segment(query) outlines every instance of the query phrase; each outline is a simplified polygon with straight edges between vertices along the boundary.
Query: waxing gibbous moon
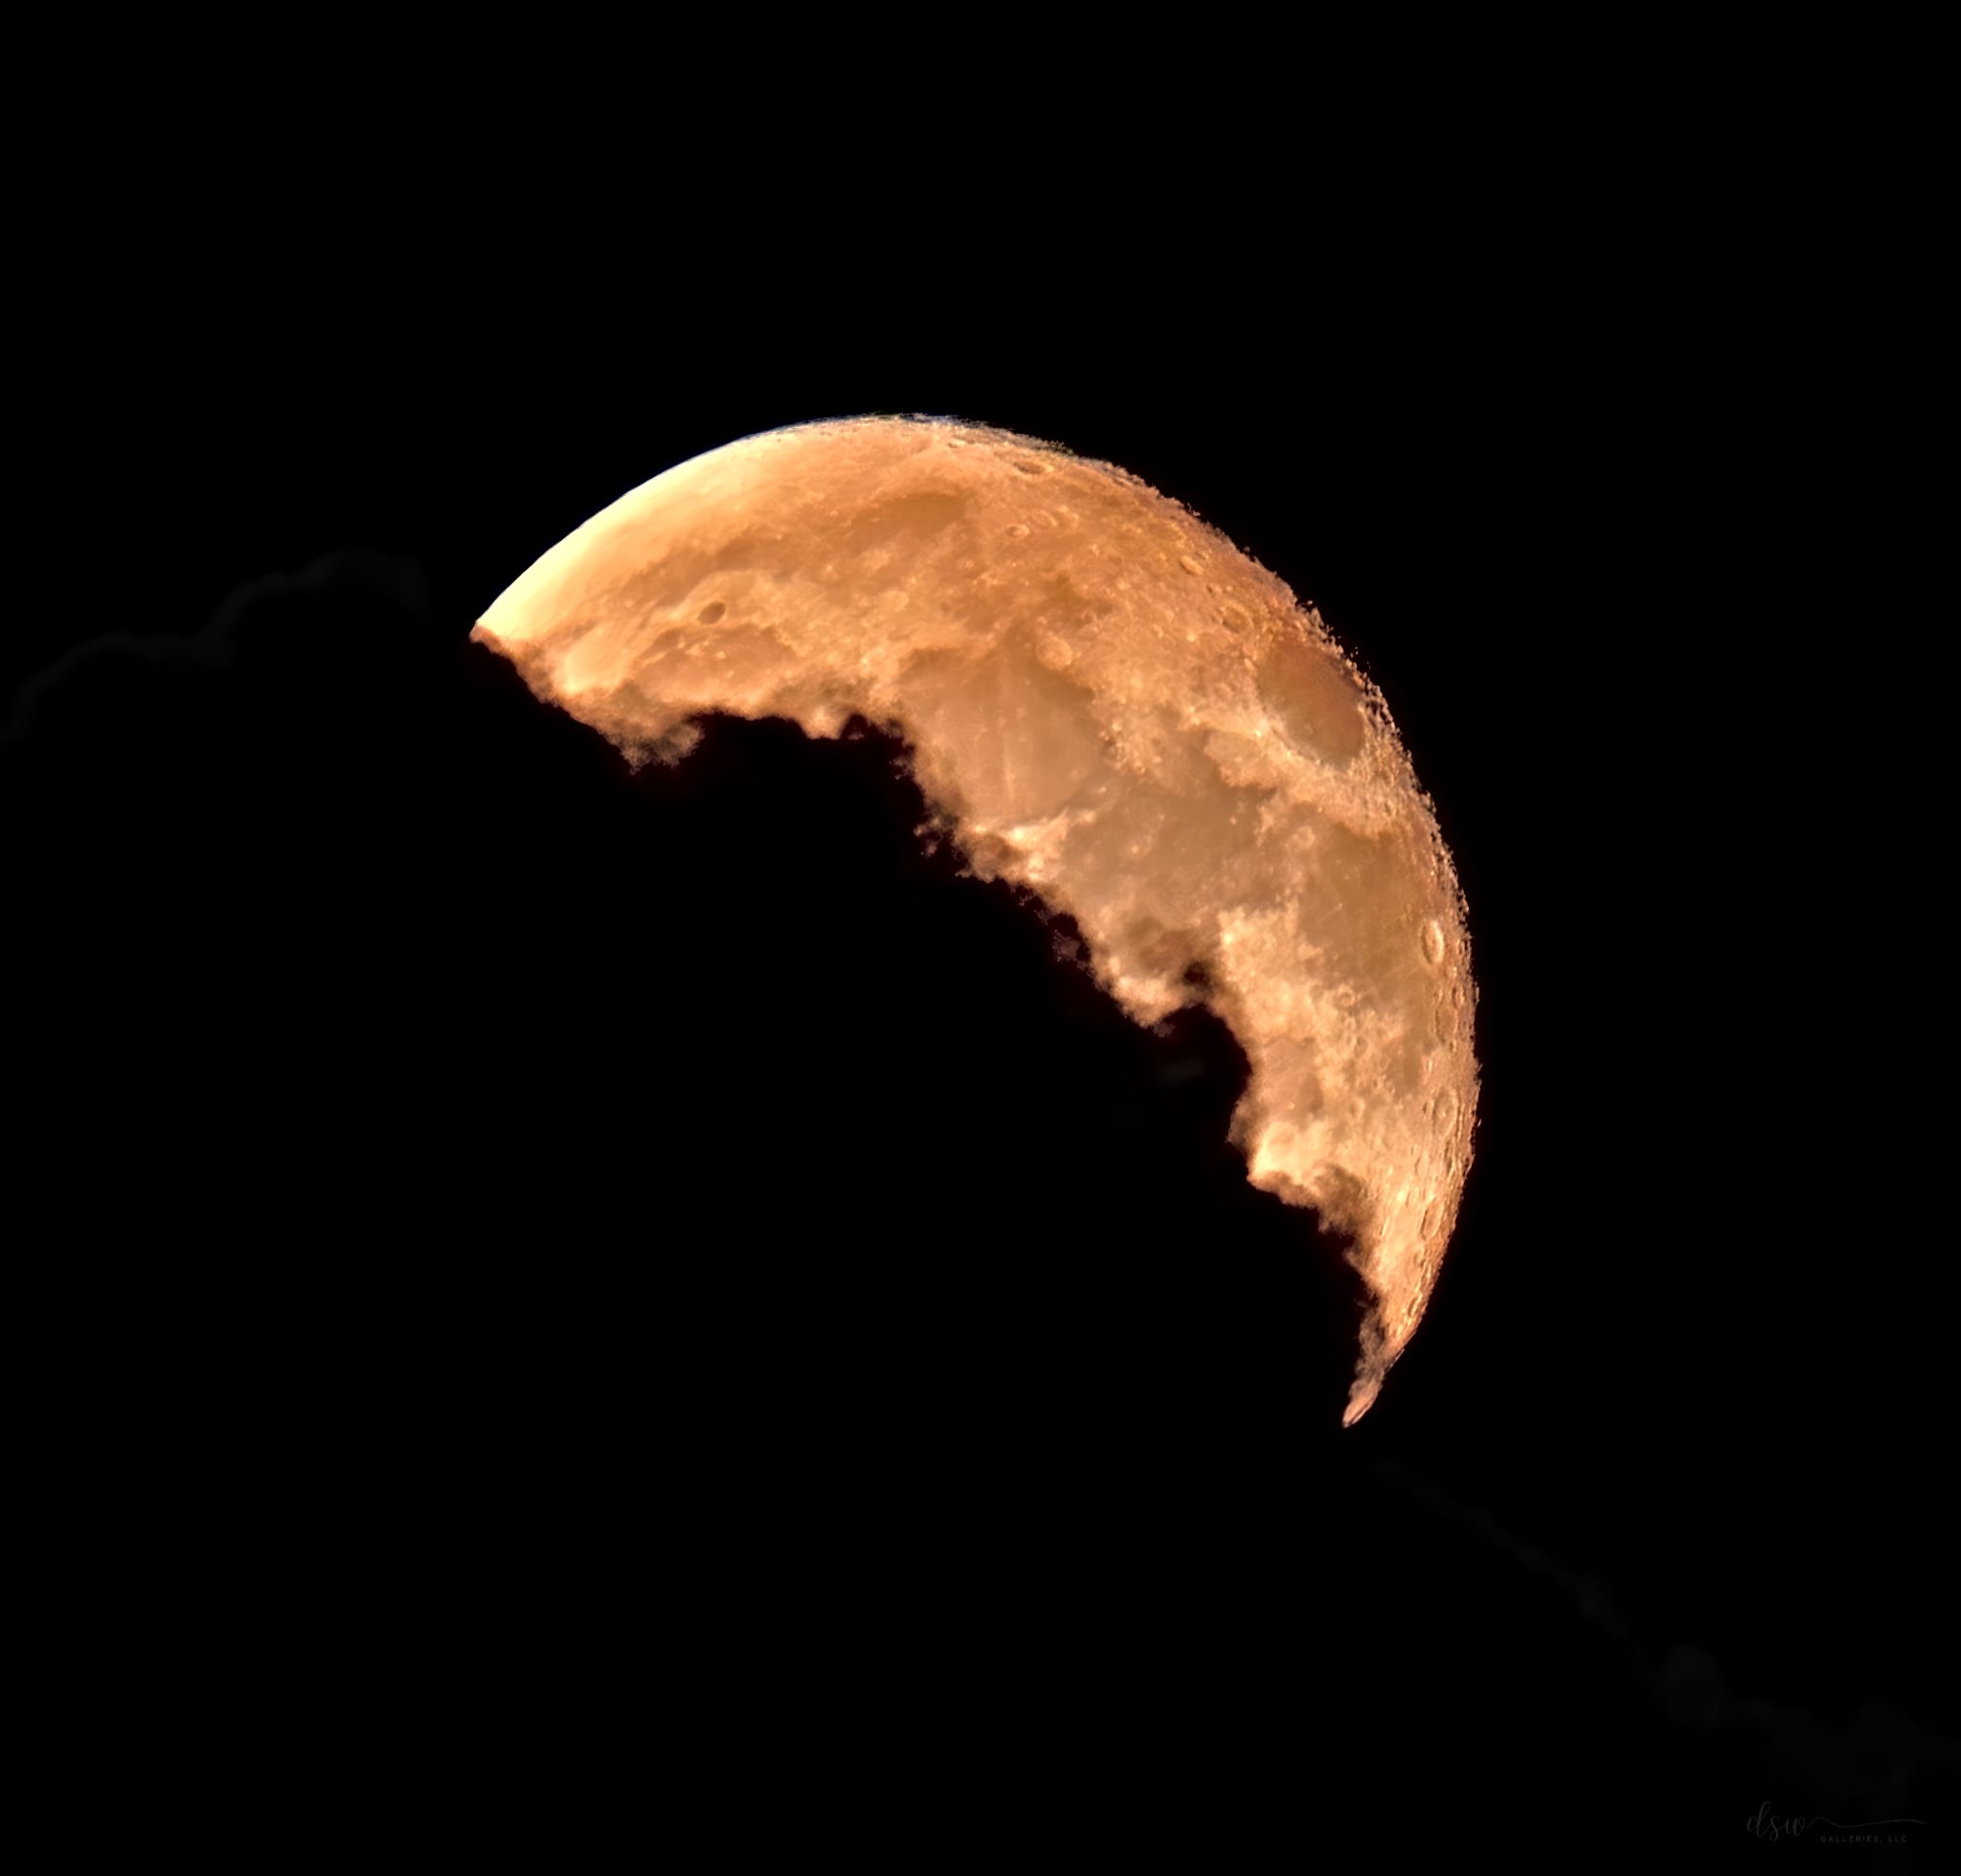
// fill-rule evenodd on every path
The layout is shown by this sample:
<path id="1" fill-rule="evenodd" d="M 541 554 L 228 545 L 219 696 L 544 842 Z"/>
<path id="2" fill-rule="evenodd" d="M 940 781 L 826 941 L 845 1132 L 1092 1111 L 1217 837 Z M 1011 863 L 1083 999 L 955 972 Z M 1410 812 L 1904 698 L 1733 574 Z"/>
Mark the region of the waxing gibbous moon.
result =
<path id="1" fill-rule="evenodd" d="M 895 731 L 913 748 L 913 776 L 980 874 L 1022 885 L 1077 922 L 1100 983 L 1141 1024 L 1201 999 L 1229 1026 L 1251 1065 L 1231 1128 L 1251 1183 L 1341 1230 L 1370 1299 L 1344 1422 L 1364 1413 L 1423 1315 L 1453 1227 L 1471 1153 L 1477 1082 L 1465 911 L 1454 868 L 1382 698 L 1289 588 L 1179 505 L 1123 470 L 1007 432 L 935 419 L 877 418 L 819 422 L 755 435 L 683 463 L 620 497 L 544 554 L 489 605 L 472 634 L 513 659 L 532 688 L 640 758 L 685 759 L 699 713 L 791 717 L 815 736 L 838 735 L 854 714 Z"/>

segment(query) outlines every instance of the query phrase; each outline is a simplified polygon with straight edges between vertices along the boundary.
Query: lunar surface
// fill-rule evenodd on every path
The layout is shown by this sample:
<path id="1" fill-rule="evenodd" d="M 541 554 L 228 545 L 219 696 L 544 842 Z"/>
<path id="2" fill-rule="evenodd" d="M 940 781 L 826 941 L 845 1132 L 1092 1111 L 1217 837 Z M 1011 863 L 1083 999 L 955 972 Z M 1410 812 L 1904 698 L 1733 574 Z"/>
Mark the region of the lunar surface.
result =
<path id="1" fill-rule="evenodd" d="M 1471 1153 L 1476 1092 L 1473 984 L 1461 896 L 1452 863 L 1382 698 L 1289 588 L 1182 507 L 1120 469 L 1005 432 L 930 418 L 823 421 L 754 436 L 684 463 L 623 495 L 539 558 L 485 612 L 473 635 L 513 659 L 532 688 L 642 759 L 684 760 L 700 712 L 792 718 L 812 735 L 836 736 L 854 714 L 897 733 L 913 750 L 913 776 L 978 873 L 1022 885 L 1077 922 L 1100 983 L 1139 1024 L 1202 1000 L 1229 1026 L 1251 1067 L 1231 1128 L 1252 1183 L 1343 1232 L 1370 1299 L 1344 1422 L 1364 1415 L 1425 1311 L 1454 1220 Z"/>

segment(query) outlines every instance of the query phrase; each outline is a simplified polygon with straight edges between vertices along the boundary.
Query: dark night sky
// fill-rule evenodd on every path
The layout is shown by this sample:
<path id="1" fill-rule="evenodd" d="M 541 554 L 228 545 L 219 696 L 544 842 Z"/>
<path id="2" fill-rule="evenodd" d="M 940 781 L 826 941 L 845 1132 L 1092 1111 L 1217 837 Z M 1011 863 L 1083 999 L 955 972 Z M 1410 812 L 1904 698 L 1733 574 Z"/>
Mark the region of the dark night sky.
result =
<path id="1" fill-rule="evenodd" d="M 1919 1817 L 1917 1850 L 1954 1841 L 1955 1706 L 1945 1516 L 1953 1383 L 1938 1356 L 1951 1243 L 1931 1194 L 1948 1144 L 1900 1063 L 1945 1034 L 1896 695 L 1919 653 L 1850 513 L 1816 486 L 1859 398 L 1788 323 L 1781 242 L 1656 235 L 1669 276 L 1560 225 L 1498 233 L 1463 208 L 1380 252 L 1289 251 L 1277 270 L 1193 268 L 1121 218 L 1005 231 L 980 216 L 943 250 L 800 219 L 584 247 L 513 215 L 497 242 L 413 204 L 341 211 L 330 179 L 268 228 L 237 212 L 152 237 L 169 281 L 142 318 L 83 293 L 42 310 L 63 331 L 4 659 L 20 699 L 0 762 L 12 859 L 15 1332 L 27 1348 L 27 1546 L 74 1671 L 49 1698 L 48 1735 L 163 1766 L 183 1744 L 282 1802 L 414 1786 L 481 1814 L 503 1783 L 621 1799 L 658 1842 L 657 1774 L 747 1835 L 958 1844 L 1054 1815 L 1071 1842 L 1259 1827 L 1306 1847 L 1538 1845 L 1563 1861 L 1604 1835 L 1693 1859 L 1744 1842 L 1749 1816 Z M 1436 1302 L 1364 1427 L 1339 1434 L 1347 1296 L 1332 1250 L 1243 1183 L 1223 1136 L 1244 1064 L 1209 1018 L 1140 1033 L 1073 974 L 1029 910 L 913 849 L 908 788 L 874 737 L 813 746 L 788 726 L 723 724 L 683 769 L 636 776 L 464 639 L 478 611 L 597 507 L 684 457 L 778 422 L 920 410 L 1022 430 L 1117 463 L 1185 501 L 1312 600 L 1384 689 L 1455 855 L 1471 906 L 1484 1088 L 1476 1165 Z"/>

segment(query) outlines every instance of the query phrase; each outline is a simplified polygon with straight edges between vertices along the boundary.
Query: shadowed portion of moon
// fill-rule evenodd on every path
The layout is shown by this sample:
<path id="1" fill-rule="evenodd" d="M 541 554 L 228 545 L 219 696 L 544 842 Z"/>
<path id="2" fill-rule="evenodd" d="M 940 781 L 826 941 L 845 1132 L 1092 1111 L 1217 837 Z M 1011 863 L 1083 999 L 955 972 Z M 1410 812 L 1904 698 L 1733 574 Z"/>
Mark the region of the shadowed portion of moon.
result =
<path id="1" fill-rule="evenodd" d="M 1087 966 L 1135 1021 L 1153 1024 L 1196 997 L 1230 1028 L 1249 1069 L 1230 1124 L 1253 1185 L 1338 1225 L 1370 1293 L 1345 1420 L 1365 1413 L 1431 1298 L 1468 1169 L 1476 1088 L 1468 939 L 1454 869 L 1384 704 L 1310 607 L 1190 513 L 1118 468 L 1003 432 L 934 419 L 856 419 L 771 431 L 688 460 L 624 495 L 541 556 L 485 609 L 475 635 L 513 660 L 536 692 L 601 731 L 637 761 L 687 759 L 705 713 L 787 718 L 824 737 L 860 719 L 900 734 L 934 817 L 982 877 L 1009 882 L 1075 922 Z"/>
<path id="2" fill-rule="evenodd" d="M 673 833 L 658 849 L 662 901 L 702 918 L 674 995 L 713 1027 L 713 1045 L 656 1054 L 687 1131 L 663 1141 L 660 1165 L 725 1179 L 735 1217 L 689 1271 L 731 1338 L 733 1366 L 776 1371 L 825 1424 L 891 1458 L 913 1439 L 1013 1460 L 1023 1483 L 1068 1493 L 1077 1462 L 1119 1474 L 1185 1447 L 1214 1467 L 1269 1451 L 1273 1429 L 1338 1415 L 1366 1297 L 1336 1233 L 1303 1256 L 1300 1214 L 1252 1187 L 1228 1130 L 1248 1065 L 1226 1025 L 1196 1004 L 1139 1027 L 1093 981 L 1078 932 L 1025 890 L 974 877 L 957 843 L 916 837 L 931 816 L 895 738 L 859 720 L 835 740 L 813 740 L 789 722 L 710 716 L 687 763 L 642 770 L 632 787 Z M 632 1169 L 620 1120 L 583 1109 L 559 1130 L 569 1154 Z M 580 1215 L 580 1183 L 539 1192 L 541 1232 Z M 593 1012 L 579 1028 L 597 1047 L 606 1017 Z"/>

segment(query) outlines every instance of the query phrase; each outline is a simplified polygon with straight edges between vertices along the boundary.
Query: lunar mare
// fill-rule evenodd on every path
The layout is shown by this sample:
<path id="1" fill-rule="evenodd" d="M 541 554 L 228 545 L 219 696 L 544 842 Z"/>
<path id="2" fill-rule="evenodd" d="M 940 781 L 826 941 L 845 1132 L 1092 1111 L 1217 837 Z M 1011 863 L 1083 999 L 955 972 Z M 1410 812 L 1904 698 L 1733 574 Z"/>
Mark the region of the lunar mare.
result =
<path id="1" fill-rule="evenodd" d="M 1453 1227 L 1471 1154 L 1476 1093 L 1473 986 L 1462 900 L 1452 863 L 1382 698 L 1287 586 L 1179 505 L 1120 469 L 1010 433 L 921 418 L 817 422 L 754 436 L 681 463 L 622 496 L 546 553 L 485 611 L 473 635 L 511 657 L 533 688 L 640 758 L 683 758 L 701 712 L 790 717 L 814 735 L 837 735 L 854 714 L 895 731 L 913 747 L 914 777 L 980 875 L 1014 881 L 1076 920 L 1102 985 L 1141 1024 L 1203 1000 L 1231 1028 L 1251 1069 L 1231 1126 L 1254 1186 L 1317 1211 L 1348 1236 L 1370 1300 L 1344 1421 L 1360 1419 L 1424 1313 Z"/>

